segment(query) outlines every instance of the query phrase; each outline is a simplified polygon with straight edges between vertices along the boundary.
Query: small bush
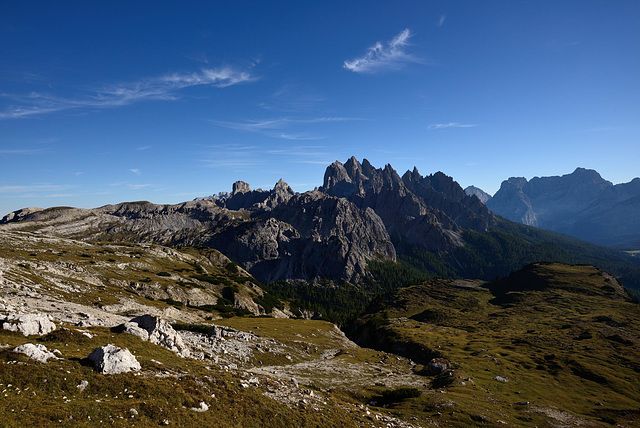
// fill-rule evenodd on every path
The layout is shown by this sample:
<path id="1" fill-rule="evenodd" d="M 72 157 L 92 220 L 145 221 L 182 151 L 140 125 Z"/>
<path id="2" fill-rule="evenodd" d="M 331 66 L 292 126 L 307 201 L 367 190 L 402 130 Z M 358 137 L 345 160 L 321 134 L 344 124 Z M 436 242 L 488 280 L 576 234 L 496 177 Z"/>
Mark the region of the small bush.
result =
<path id="1" fill-rule="evenodd" d="M 185 305 L 182 302 L 178 301 L 169 298 L 167 299 L 161 299 L 161 301 L 162 301 L 177 308 L 181 308 Z"/>
<path id="2" fill-rule="evenodd" d="M 382 405 L 390 404 L 406 400 L 406 399 L 418 397 L 422 394 L 418 389 L 414 388 L 399 388 L 395 389 L 390 389 L 382 391 L 382 395 L 373 399 L 378 403 Z"/>
<path id="3" fill-rule="evenodd" d="M 594 337 L 593 336 L 591 332 L 587 330 L 585 330 L 580 333 L 580 335 L 575 339 L 580 340 L 590 339 Z"/>
<path id="4" fill-rule="evenodd" d="M 161 271 L 156 274 L 157 276 L 166 277 L 170 277 L 171 275 L 171 274 L 167 272 Z"/>

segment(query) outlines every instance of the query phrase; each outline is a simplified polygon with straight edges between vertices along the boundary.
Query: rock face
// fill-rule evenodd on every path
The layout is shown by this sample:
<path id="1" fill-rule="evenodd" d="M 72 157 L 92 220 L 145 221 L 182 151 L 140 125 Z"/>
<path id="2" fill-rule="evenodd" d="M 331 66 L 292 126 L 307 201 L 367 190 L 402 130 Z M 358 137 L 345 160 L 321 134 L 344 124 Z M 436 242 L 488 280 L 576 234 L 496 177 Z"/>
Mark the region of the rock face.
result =
<path id="1" fill-rule="evenodd" d="M 15 211 L 4 216 L 1 223 L 6 223 L 19 221 L 23 220 L 32 214 L 43 210 L 42 208 L 30 207 L 31 208 L 26 208 Z"/>
<path id="2" fill-rule="evenodd" d="M 605 180 L 595 171 L 578 167 L 573 173 L 561 176 L 534 178 L 528 181 L 524 178 L 511 178 L 503 182 L 499 191 L 487 202 L 487 206 L 497 214 L 514 221 L 546 229 L 571 235 L 600 244 L 635 247 L 640 243 L 640 179 L 637 178 L 628 183 L 615 185 Z"/>
<path id="3" fill-rule="evenodd" d="M 31 222 L 37 222 L 43 233 L 86 240 L 149 242 L 177 246 L 205 246 L 219 250 L 241 265 L 262 282 L 284 279 L 312 280 L 318 276 L 334 280 L 355 280 L 366 273 L 366 260 L 395 260 L 395 251 L 383 223 L 375 212 L 356 206 L 352 202 L 315 191 L 298 195 L 281 179 L 271 191 L 253 190 L 245 183 L 236 183 L 232 196 L 214 201 L 200 200 L 174 205 L 157 205 L 147 202 L 122 203 L 89 210 L 75 209 L 50 209 L 32 213 L 19 222 L 6 225 L 17 230 Z"/>
<path id="4" fill-rule="evenodd" d="M 346 200 L 314 191 L 298 195 L 292 195 L 284 189 L 282 195 L 289 195 L 271 206 L 255 209 L 253 220 L 212 239 L 207 245 L 214 247 L 242 265 L 252 274 L 263 281 L 272 281 L 283 278 L 311 278 L 320 277 L 351 280 L 366 273 L 366 261 L 372 259 L 395 260 L 395 250 L 380 218 L 371 210 L 363 210 Z"/>
<path id="5" fill-rule="evenodd" d="M 494 220 L 493 216 L 478 199 L 468 196 L 454 180 L 440 172 L 423 178 L 415 168 L 412 172 L 408 171 L 401 177 L 389 164 L 383 169 L 376 169 L 365 159 L 361 165 L 353 156 L 344 165 L 337 161 L 327 168 L 321 191 L 336 197 L 346 198 L 360 208 L 370 208 L 379 215 L 392 239 L 423 245 L 431 250 L 447 251 L 464 244 L 461 237 L 462 227 L 484 232 Z"/>
<path id="6" fill-rule="evenodd" d="M 164 347 L 183 357 L 188 357 L 190 353 L 189 349 L 185 344 L 180 336 L 171 326 L 168 322 L 152 315 L 142 315 L 131 320 L 123 325 L 124 332 L 138 336 L 144 340 Z"/>
<path id="7" fill-rule="evenodd" d="M 115 346 L 111 344 L 107 344 L 107 345 L 94 349 L 87 358 L 92 361 L 97 371 L 103 374 L 118 374 L 127 372 L 140 370 L 141 366 L 134 356 L 126 349 Z"/>
<path id="8" fill-rule="evenodd" d="M 472 185 L 473 186 L 469 186 L 464 189 L 465 193 L 470 196 L 476 196 L 482 203 L 486 204 L 489 199 L 491 199 L 491 195 L 490 195 L 481 189 L 477 187 Z"/>
<path id="9" fill-rule="evenodd" d="M 56 329 L 55 325 L 51 320 L 49 316 L 42 314 L 11 314 L 0 320 L 3 330 L 19 332 L 25 336 L 36 335 L 44 335 Z"/>
<path id="10" fill-rule="evenodd" d="M 19 353 L 25 354 L 29 358 L 41 362 L 47 362 L 48 359 L 59 359 L 56 355 L 51 352 L 42 344 L 37 344 L 27 343 L 17 347 L 12 351 Z"/>

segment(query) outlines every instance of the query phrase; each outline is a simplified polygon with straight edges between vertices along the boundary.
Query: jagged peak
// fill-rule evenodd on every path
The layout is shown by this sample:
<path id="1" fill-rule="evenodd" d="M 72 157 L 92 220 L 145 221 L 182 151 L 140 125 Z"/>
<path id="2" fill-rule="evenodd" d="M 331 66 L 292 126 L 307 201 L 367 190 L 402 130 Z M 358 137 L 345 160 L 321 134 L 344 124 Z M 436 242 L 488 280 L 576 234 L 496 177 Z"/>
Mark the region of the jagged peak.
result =
<path id="1" fill-rule="evenodd" d="M 240 193 L 247 193 L 251 191 L 251 189 L 249 184 L 243 181 L 237 181 L 233 183 L 232 191 L 232 195 L 234 195 Z"/>
<path id="2" fill-rule="evenodd" d="M 281 177 L 278 182 L 275 185 L 273 190 L 276 192 L 281 191 L 283 191 L 292 195 L 295 194 L 295 193 L 289 185 L 282 178 Z"/>
<path id="3" fill-rule="evenodd" d="M 368 171 L 374 169 L 373 165 L 367 160 L 369 159 L 364 158 L 362 162 L 362 166 L 363 170 Z"/>

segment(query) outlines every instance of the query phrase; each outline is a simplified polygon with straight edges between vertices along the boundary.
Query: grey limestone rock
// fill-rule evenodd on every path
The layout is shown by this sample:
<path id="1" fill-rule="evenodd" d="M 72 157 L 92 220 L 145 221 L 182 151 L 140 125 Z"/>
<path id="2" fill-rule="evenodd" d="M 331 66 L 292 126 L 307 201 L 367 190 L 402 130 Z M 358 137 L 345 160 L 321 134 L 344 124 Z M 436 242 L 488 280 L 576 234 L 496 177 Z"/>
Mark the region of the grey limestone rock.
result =
<path id="1" fill-rule="evenodd" d="M 362 209 L 370 208 L 381 218 L 389 234 L 392 238 L 423 246 L 435 251 L 447 251 L 463 245 L 461 234 L 461 227 L 485 232 L 495 218 L 480 201 L 465 194 L 462 188 L 451 178 L 441 173 L 422 177 L 415 168 L 412 172 L 407 171 L 402 178 L 389 164 L 383 169 L 373 167 L 365 158 L 361 164 L 353 156 L 344 165 L 337 161 L 327 168 L 321 190 L 330 195 L 347 199 Z"/>
<path id="2" fill-rule="evenodd" d="M 43 363 L 50 359 L 60 359 L 53 353 L 49 351 L 44 345 L 40 344 L 25 343 L 25 344 L 19 346 L 14 348 L 13 352 L 25 354 L 29 358 Z"/>
<path id="3" fill-rule="evenodd" d="M 171 326 L 168 322 L 152 315 L 142 315 L 131 320 L 124 324 L 124 332 L 138 336 L 144 340 L 164 347 L 183 357 L 189 357 L 190 351 L 180 336 Z"/>
<path id="4" fill-rule="evenodd" d="M 440 358 L 436 358 L 429 361 L 427 365 L 427 369 L 431 375 L 438 375 L 442 373 L 451 368 L 451 363 L 446 359 Z"/>
<path id="5" fill-rule="evenodd" d="M 88 358 L 95 366 L 96 370 L 102 374 L 118 374 L 133 371 L 141 370 L 141 364 L 136 360 L 135 356 L 128 351 L 128 349 L 124 349 L 111 344 L 106 345 L 95 349 L 89 354 Z"/>
<path id="6" fill-rule="evenodd" d="M 243 181 L 237 181 L 233 183 L 232 191 L 232 195 L 234 195 L 238 193 L 246 193 L 251 191 L 249 184 Z"/>
<path id="7" fill-rule="evenodd" d="M 0 319 L 0 323 L 2 323 L 2 328 L 5 330 L 19 332 L 25 336 L 36 335 L 44 335 L 56 329 L 56 327 L 49 316 L 44 314 L 11 314 L 3 318 L 4 320 Z"/>
<path id="8" fill-rule="evenodd" d="M 477 187 L 472 185 L 473 186 L 469 186 L 464 189 L 465 193 L 470 196 L 475 196 L 484 204 L 488 203 L 486 202 L 491 199 L 491 195 L 486 192 L 483 190 Z"/>

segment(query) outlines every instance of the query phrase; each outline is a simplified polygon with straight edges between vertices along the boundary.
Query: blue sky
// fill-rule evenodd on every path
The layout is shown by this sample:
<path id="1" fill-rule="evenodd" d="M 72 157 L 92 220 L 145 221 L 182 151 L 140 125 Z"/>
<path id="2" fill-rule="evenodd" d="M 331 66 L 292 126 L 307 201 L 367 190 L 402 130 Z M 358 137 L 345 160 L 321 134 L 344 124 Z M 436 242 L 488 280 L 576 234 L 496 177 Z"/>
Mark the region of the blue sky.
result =
<path id="1" fill-rule="evenodd" d="M 244 179 L 254 188 L 271 188 L 281 177 L 299 192 L 321 185 L 326 165 L 353 155 L 380 167 L 389 162 L 401 173 L 415 165 L 423 175 L 442 170 L 464 186 L 474 184 L 493 194 L 509 176 L 565 175 L 578 167 L 594 168 L 613 183 L 626 182 L 640 174 L 640 1 L 504 1 L 381 1 L 263 2 L 237 1 L 197 2 L 0 2 L 0 216 L 26 206 L 66 206 L 91 207 L 131 200 L 175 203 L 231 189 L 232 182 Z"/>

